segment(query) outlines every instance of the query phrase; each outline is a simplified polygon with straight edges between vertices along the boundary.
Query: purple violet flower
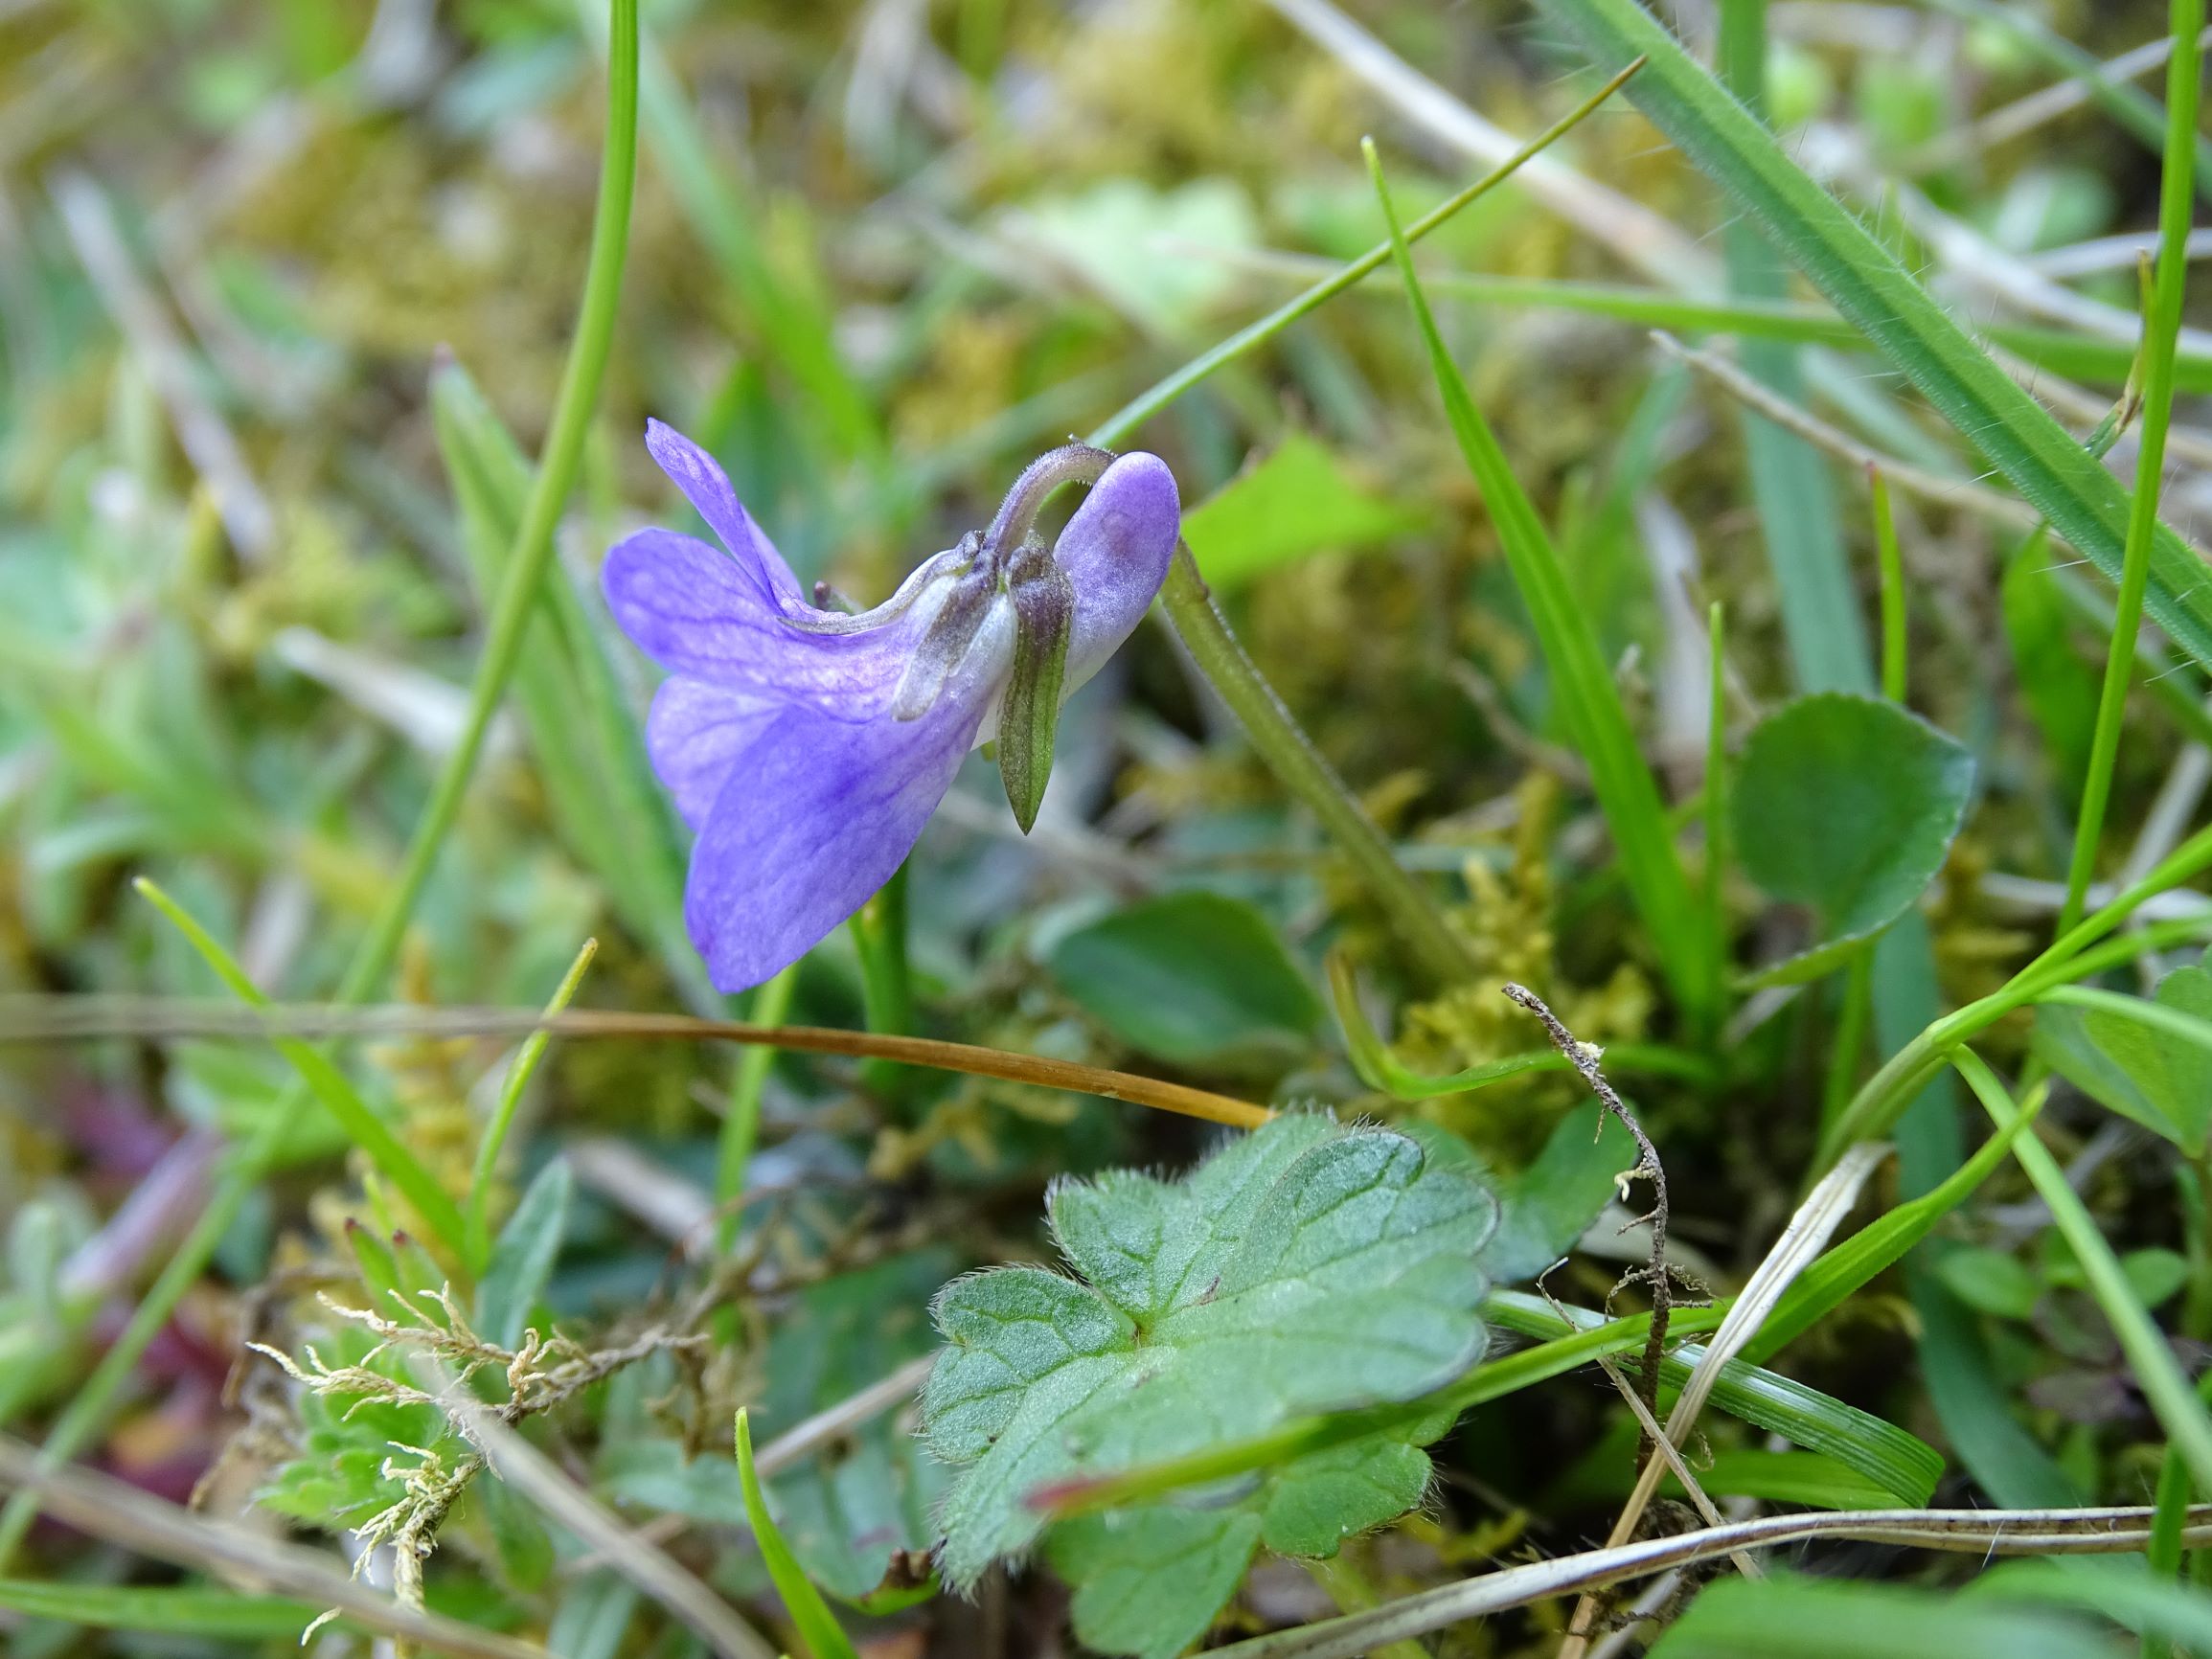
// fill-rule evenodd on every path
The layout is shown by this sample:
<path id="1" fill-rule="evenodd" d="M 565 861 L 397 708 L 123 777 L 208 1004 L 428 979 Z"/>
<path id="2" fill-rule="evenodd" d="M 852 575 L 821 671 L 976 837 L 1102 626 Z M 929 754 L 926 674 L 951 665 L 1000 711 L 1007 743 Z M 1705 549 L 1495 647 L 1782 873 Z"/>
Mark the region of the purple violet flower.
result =
<path id="1" fill-rule="evenodd" d="M 792 571 L 745 511 L 718 464 L 669 425 L 650 421 L 646 444 L 729 551 L 659 528 L 641 530 L 613 548 L 603 571 L 604 592 L 623 631 L 670 673 L 653 699 L 645 734 L 653 766 L 696 837 L 686 890 L 685 921 L 718 990 L 755 986 L 797 959 L 866 901 L 904 860 L 970 748 L 995 738 L 1010 799 L 1026 831 L 1043 792 L 1059 704 L 1129 635 L 1162 584 L 1179 530 L 1179 502 L 1172 473 L 1156 456 L 1064 446 L 1031 464 L 988 528 L 922 564 L 881 606 L 855 616 L 809 604 Z M 1054 542 L 1035 529 L 1044 500 L 1064 484 L 1089 484 L 1089 493 Z"/>

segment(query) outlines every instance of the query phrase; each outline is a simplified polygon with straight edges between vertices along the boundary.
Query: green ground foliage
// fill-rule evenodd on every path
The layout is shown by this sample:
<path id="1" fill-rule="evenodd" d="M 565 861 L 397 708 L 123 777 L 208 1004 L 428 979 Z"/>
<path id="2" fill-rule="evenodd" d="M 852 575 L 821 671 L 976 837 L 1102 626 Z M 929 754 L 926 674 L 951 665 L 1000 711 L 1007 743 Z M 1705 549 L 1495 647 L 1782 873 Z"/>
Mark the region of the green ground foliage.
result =
<path id="1" fill-rule="evenodd" d="M 456 1652 L 607 1659 L 1716 1655 L 2212 1654 L 2212 308 L 2183 285 L 2212 171 L 2198 108 L 2202 0 L 0 0 L 0 1648 L 16 1659 Z M 658 673 L 614 625 L 596 576 L 609 544 L 645 524 L 698 528 L 638 441 L 651 415 L 712 452 L 801 578 L 868 604 L 990 515 L 1023 465 L 1071 436 L 1168 461 L 1190 546 L 1146 625 L 1065 709 L 1028 834 L 979 752 L 892 885 L 778 979 L 718 994 L 685 931 L 686 829 L 652 774 L 641 725 Z"/>

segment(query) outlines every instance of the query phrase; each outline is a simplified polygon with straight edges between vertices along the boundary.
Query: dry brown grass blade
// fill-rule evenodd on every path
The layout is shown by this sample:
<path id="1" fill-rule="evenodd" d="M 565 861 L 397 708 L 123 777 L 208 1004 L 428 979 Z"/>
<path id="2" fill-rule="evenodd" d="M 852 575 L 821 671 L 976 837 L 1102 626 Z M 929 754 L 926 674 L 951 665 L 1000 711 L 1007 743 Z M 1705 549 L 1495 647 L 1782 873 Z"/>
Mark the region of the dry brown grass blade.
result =
<path id="1" fill-rule="evenodd" d="M 195 1000 L 134 997 L 0 996 L 0 1042 L 103 1038 L 263 1038 L 279 1034 L 312 1038 L 491 1037 L 511 1040 L 541 1030 L 567 1038 L 718 1041 L 904 1063 L 1106 1098 L 1243 1128 L 1254 1128 L 1273 1115 L 1266 1107 L 1209 1091 L 1099 1067 L 936 1039 L 803 1026 L 767 1027 L 678 1014 L 574 1010 L 547 1018 L 538 1010 L 477 1007 L 279 1005 L 261 1010 Z"/>
<path id="2" fill-rule="evenodd" d="M 2149 1508 L 2041 1511 L 1863 1511 L 1770 1516 L 1495 1571 L 1393 1602 L 1382 1607 L 1267 1635 L 1213 1650 L 1208 1659 L 1351 1659 L 1393 1641 L 1409 1639 L 1538 1601 L 1596 1589 L 1743 1550 L 1826 1538 L 1858 1540 L 1986 1556 L 2138 1553 L 2148 1544 L 2155 1511 Z M 2190 1509 L 2184 1537 L 2191 1546 L 2212 1541 L 2212 1504 Z"/>
<path id="3" fill-rule="evenodd" d="M 630 1580 L 697 1635 L 719 1659 L 776 1659 L 777 1650 L 749 1626 L 720 1596 L 652 1543 L 626 1526 L 495 1413 L 440 1375 L 437 1367 L 423 1362 L 424 1373 L 448 1384 L 441 1391 L 441 1403 L 468 1441 L 484 1454 L 494 1473 L 554 1522 L 588 1543 L 612 1569 Z"/>
<path id="4" fill-rule="evenodd" d="M 0 1436 L 0 1486 L 27 1486 L 39 1492 L 44 1512 L 84 1533 L 159 1560 L 265 1587 L 311 1604 L 333 1608 L 362 1626 L 405 1639 L 423 1650 L 482 1659 L 547 1659 L 546 1649 L 535 1644 L 477 1629 L 451 1619 L 407 1606 L 353 1579 L 332 1558 L 229 1522 L 199 1515 L 105 1475 L 76 1466 L 39 1474 L 35 1449 L 11 1437 Z"/>

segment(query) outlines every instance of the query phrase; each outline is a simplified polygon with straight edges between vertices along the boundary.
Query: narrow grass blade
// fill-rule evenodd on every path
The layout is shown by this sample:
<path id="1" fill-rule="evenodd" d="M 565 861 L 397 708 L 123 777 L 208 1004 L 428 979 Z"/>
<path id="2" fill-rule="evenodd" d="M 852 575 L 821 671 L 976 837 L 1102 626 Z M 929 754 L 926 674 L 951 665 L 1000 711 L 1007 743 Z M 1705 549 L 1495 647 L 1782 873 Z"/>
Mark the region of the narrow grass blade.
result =
<path id="1" fill-rule="evenodd" d="M 2197 40 L 2204 18 L 2204 0 L 2172 0 L 2170 31 L 2176 45 L 2169 62 L 2169 109 L 2160 195 L 2158 256 L 2143 334 L 2143 395 L 2138 458 L 2112 630 L 2070 861 L 2066 897 L 2057 926 L 2062 935 L 2079 919 L 2093 874 L 2134 664 L 2138 625 L 2151 574 L 2163 464 L 2174 398 L 2174 362 L 2187 275 L 2192 213 L 2191 170 L 2197 146 L 2201 54 Z"/>
<path id="2" fill-rule="evenodd" d="M 1808 443 L 1746 406 L 1738 412 L 1745 443 L 1753 496 L 1769 568 L 1773 573 L 1794 680 L 1805 691 L 1869 692 L 1864 630 L 1840 534 L 1834 483 L 1828 464 Z M 1767 47 L 1767 0 L 1721 0 L 1718 66 L 1722 80 L 1758 119 L 1764 120 Z M 1737 218 L 1723 227 L 1722 243 L 1731 295 L 1770 302 L 1785 296 L 1787 275 L 1754 223 Z M 1791 403 L 1803 399 L 1803 377 L 1796 351 L 1782 342 L 1745 340 L 1743 365 L 1753 379 Z"/>
<path id="3" fill-rule="evenodd" d="M 1903 705 L 1907 697 L 1907 630 L 1902 554 L 1890 502 L 1887 481 L 1879 467 L 1868 467 L 1880 572 L 1881 632 L 1881 689 L 1883 697 Z"/>
<path id="4" fill-rule="evenodd" d="M 214 1589 L 140 1587 L 15 1579 L 0 1580 L 0 1608 L 28 1617 L 58 1621 L 92 1628 L 153 1631 L 166 1635 L 242 1642 L 296 1638 L 320 1616 L 322 1610 L 303 1602 Z"/>
<path id="5" fill-rule="evenodd" d="M 1898 260 L 1859 220 L 1805 175 L 1661 24 L 1633 0 L 1541 0 L 1546 12 L 1568 25 L 1602 68 L 1644 57 L 1649 63 L 1629 86 L 1629 96 L 1679 148 L 1757 221 L 1771 242 L 2064 536 L 2115 581 L 2120 578 L 2130 503 L 2122 487 L 1936 306 Z M 2151 544 L 2146 602 L 2150 614 L 2192 657 L 2212 664 L 2212 586 L 2197 558 L 2170 530 L 2159 529 Z"/>
<path id="6" fill-rule="evenodd" d="M 474 1273 L 481 1275 L 491 1255 L 489 1212 L 491 1188 L 501 1151 L 524 1092 L 550 1041 L 551 1032 L 542 1028 L 527 1036 L 511 1065 L 496 1107 L 479 1141 L 466 1213 L 467 1250 Z M 545 1008 L 545 1017 L 549 1020 L 566 1009 L 598 950 L 597 940 L 587 939 Z"/>
<path id="7" fill-rule="evenodd" d="M 854 1648 L 805 1572 L 770 1515 L 754 1463 L 747 1412 L 741 1409 L 736 1415 L 735 1440 L 736 1457 L 745 1509 L 758 1546 L 774 1583 L 812 1659 L 857 1659 Z"/>
<path id="8" fill-rule="evenodd" d="M 723 1216 L 718 1229 L 719 1248 L 726 1253 L 736 1242 L 740 1220 L 737 1205 L 744 1191 L 746 1173 L 757 1142 L 765 1083 L 777 1051 L 767 1047 L 749 1047 L 740 1056 L 718 1141 L 714 1197 Z M 771 1027 L 782 1023 L 787 1016 L 796 986 L 798 964 L 780 971 L 755 992 L 747 1012 L 753 1023 Z"/>
<path id="9" fill-rule="evenodd" d="M 465 1230 L 459 1207 L 327 1055 L 298 1038 L 278 1035 L 270 1039 L 354 1145 L 407 1200 L 446 1248 L 461 1251 Z M 141 876 L 132 885 L 174 925 L 231 991 L 250 1008 L 267 1008 L 270 1002 L 228 952 L 171 897 L 151 881 Z"/>
<path id="10" fill-rule="evenodd" d="M 2059 1231 L 2082 1267 L 2089 1290 L 2109 1322 L 2142 1393 L 2200 1487 L 2212 1489 L 2212 1416 L 2183 1375 L 2166 1337 L 2132 1290 L 2118 1260 L 2062 1168 L 2032 1132 L 2015 1137 L 2014 1154 L 2051 1212 Z M 2001 1130 L 2017 1122 L 2020 1114 L 2002 1083 L 1977 1055 L 1962 1048 L 1953 1062 Z"/>
<path id="11" fill-rule="evenodd" d="M 1454 435 L 1483 495 L 1518 587 L 1528 607 L 1570 732 L 1590 766 L 1595 791 L 1613 837 L 1624 878 L 1649 928 L 1671 989 L 1699 1028 L 1714 1015 L 1710 932 L 1667 831 L 1666 811 L 1587 619 L 1575 601 L 1572 585 L 1532 504 L 1471 398 L 1434 324 L 1371 143 L 1369 163 L 1392 235 L 1393 248 Z"/>

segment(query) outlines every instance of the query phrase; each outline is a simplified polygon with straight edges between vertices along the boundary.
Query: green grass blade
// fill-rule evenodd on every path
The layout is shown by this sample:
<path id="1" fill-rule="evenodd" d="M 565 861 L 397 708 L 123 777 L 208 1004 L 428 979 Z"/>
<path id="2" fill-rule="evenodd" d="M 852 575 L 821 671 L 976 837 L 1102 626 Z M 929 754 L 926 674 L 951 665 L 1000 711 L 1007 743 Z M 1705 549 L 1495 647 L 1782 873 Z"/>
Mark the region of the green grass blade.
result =
<path id="1" fill-rule="evenodd" d="M 2146 1563 L 2153 1575 L 2163 1579 L 2178 1579 L 2184 1559 L 2183 1532 L 2188 1519 L 2192 1484 L 2187 1465 L 2175 1448 L 2170 1447 L 2161 1466 L 2155 1498 L 2155 1513 L 2152 1537 L 2146 1553 Z M 2142 1659 L 2164 1659 L 2164 1650 L 2147 1630 L 2142 1643 Z"/>
<path id="2" fill-rule="evenodd" d="M 2192 214 L 2191 172 L 2196 147 L 2201 57 L 2198 38 L 2204 17 L 2204 0 L 2172 0 L 2170 22 L 2175 47 L 2169 62 L 2169 109 L 2161 186 L 2156 276 L 2145 320 L 2143 395 L 2138 461 L 2126 537 L 2115 614 L 2069 867 L 2066 894 L 2056 927 L 2063 934 L 2080 918 L 2095 865 L 2130 687 L 2157 518 L 2161 475 L 2174 395 L 2174 361 L 2187 274 Z"/>
<path id="3" fill-rule="evenodd" d="M 735 1440 L 736 1457 L 745 1509 L 758 1546 L 773 1582 L 811 1659 L 856 1659 L 855 1650 L 805 1572 L 769 1513 L 753 1457 L 747 1411 L 741 1409 L 736 1415 Z"/>
<path id="4" fill-rule="evenodd" d="M 1841 536 L 1835 486 L 1828 463 L 1811 444 L 1756 411 L 1739 405 L 1754 500 L 1769 567 L 1773 571 L 1788 649 L 1797 685 L 1805 691 L 1870 692 L 1865 633 Z M 1751 111 L 1764 113 L 1767 49 L 1766 0 L 1722 0 L 1719 59 L 1722 79 Z M 1785 273 L 1755 224 L 1737 218 L 1724 227 L 1722 239 L 1730 293 L 1737 297 L 1772 302 L 1786 295 Z M 1803 378 L 1796 350 L 1782 342 L 1745 339 L 1741 350 L 1744 368 L 1753 379 L 1792 403 L 1803 401 Z"/>
<path id="5" fill-rule="evenodd" d="M 765 1085 L 777 1050 L 764 1046 L 749 1046 L 740 1055 L 718 1140 L 714 1197 L 721 1217 L 718 1231 L 720 1249 L 726 1253 L 736 1245 L 741 1218 L 739 1208 L 759 1132 Z M 779 1026 L 787 1018 L 796 987 L 797 963 L 780 971 L 755 992 L 745 1016 L 755 1025 Z"/>
<path id="6" fill-rule="evenodd" d="M 2031 1132 L 2015 1137 L 2013 1153 L 2052 1214 L 2059 1232 L 2081 1265 L 2090 1292 L 2109 1323 L 2143 1395 L 2199 1486 L 2212 1489 L 2212 1417 L 2180 1369 L 2168 1340 L 2132 1291 L 2117 1258 L 2057 1161 Z M 2021 1116 L 2003 1084 L 1972 1050 L 1960 1050 L 1953 1062 L 1999 1128 L 2010 1128 Z"/>
<path id="7" fill-rule="evenodd" d="M 1679 149 L 1755 219 L 1769 240 L 2066 539 L 2116 582 L 2122 573 L 2129 493 L 1948 317 L 1899 261 L 1855 216 L 1803 173 L 1746 112 L 1636 0 L 1541 0 L 1546 12 L 1568 25 L 1602 69 L 1645 57 L 1648 66 L 1628 85 L 1629 96 Z M 2160 528 L 2152 542 L 2145 605 L 2152 616 L 2192 657 L 2212 664 L 2212 588 L 2198 559 L 2171 531 Z"/>
<path id="8" fill-rule="evenodd" d="M 1879 468 L 1868 468 L 1879 561 L 1881 626 L 1881 689 L 1883 697 L 1900 704 L 1905 703 L 1907 688 L 1907 625 L 1902 555 L 1886 481 Z"/>
<path id="9" fill-rule="evenodd" d="M 1595 792 L 1614 840 L 1625 881 L 1650 931 L 1670 987 L 1697 1027 L 1714 1015 L 1710 932 L 1672 843 L 1658 786 L 1641 753 L 1589 621 L 1575 601 L 1573 587 L 1534 508 L 1488 424 L 1479 414 L 1435 326 L 1371 144 L 1367 155 L 1392 235 L 1393 251 L 1453 431 L 1495 526 L 1516 584 L 1528 607 L 1570 733 L 1590 766 Z"/>
<path id="10" fill-rule="evenodd" d="M 321 1609 L 285 1598 L 245 1595 L 221 1589 L 146 1587 L 11 1579 L 0 1580 L 0 1608 L 27 1617 L 58 1621 L 86 1627 L 158 1632 L 165 1635 L 241 1642 L 294 1639 L 320 1616 Z"/>
<path id="11" fill-rule="evenodd" d="M 466 1210 L 467 1256 L 472 1271 L 481 1276 L 492 1257 L 489 1203 L 497 1163 L 525 1088 L 549 1045 L 551 1033 L 542 1030 L 532 1033 L 523 1042 L 508 1072 L 497 1105 L 479 1141 Z M 543 1010 L 548 1021 L 567 1007 L 598 950 L 597 940 L 587 939 Z"/>
<path id="12" fill-rule="evenodd" d="M 390 1126 L 369 1106 L 336 1064 L 320 1050 L 296 1037 L 271 1035 L 271 1044 L 290 1061 L 307 1086 L 376 1169 L 403 1195 L 445 1245 L 457 1251 L 463 1246 L 464 1225 L 459 1208 L 423 1165 L 403 1145 Z M 270 1002 L 225 948 L 154 882 L 141 876 L 132 885 L 179 930 L 207 965 L 240 1001 L 253 1008 L 266 1008 Z"/>
<path id="13" fill-rule="evenodd" d="M 1782 1435 L 1803 1448 L 1822 1452 L 1876 1483 L 1909 1506 L 1927 1503 L 1943 1472 L 1943 1459 L 1931 1446 L 1895 1425 L 1790 1379 L 1737 1359 L 1724 1364 L 1711 1397 L 1714 1404 L 1745 1421 Z M 1570 1328 L 1546 1300 L 1521 1292 L 1498 1291 L 1485 1305 L 1486 1317 L 1498 1327 L 1539 1338 L 1555 1337 Z M 1686 1346 L 1666 1354 L 1661 1373 L 1662 1389 L 1679 1388 L 1704 1351 Z"/>
<path id="14" fill-rule="evenodd" d="M 545 606 L 529 629 L 513 675 L 514 693 L 556 827 L 575 856 L 602 880 L 615 913 L 633 933 L 654 943 L 663 964 L 699 1011 L 723 1011 L 681 925 L 684 864 L 671 815 L 650 774 L 637 721 L 615 685 L 612 669 L 568 580 L 556 571 L 545 584 Z M 461 364 L 447 360 L 432 373 L 433 425 L 459 514 L 463 544 L 481 593 L 496 593 L 531 486 L 529 462 Z"/>
<path id="15" fill-rule="evenodd" d="M 2034 1115 L 2024 1111 L 2018 1124 L 1995 1135 L 1930 1192 L 1901 1204 L 1816 1259 L 1793 1283 L 1743 1351 L 1746 1363 L 1764 1363 L 1905 1254 L 1982 1184 L 2009 1155 L 2012 1142 Z"/>
<path id="16" fill-rule="evenodd" d="M 489 627 L 461 739 L 444 765 L 383 907 L 354 952 L 333 1000 L 360 1002 L 390 971 L 431 870 L 458 813 L 492 717 L 503 698 L 552 555 L 558 520 L 576 478 L 611 343 L 626 255 L 635 177 L 637 124 L 637 0 L 611 0 L 606 125 L 591 247 L 578 318 L 543 453 Z M 84 1384 L 47 1433 L 38 1466 L 50 1470 L 73 1457 L 106 1419 L 145 1351 L 199 1276 L 238 1216 L 308 1096 L 304 1086 L 287 1094 L 224 1176 L 206 1208 Z M 39 1511 L 36 1489 L 25 1487 L 0 1510 L 0 1569 L 11 1558 Z"/>

